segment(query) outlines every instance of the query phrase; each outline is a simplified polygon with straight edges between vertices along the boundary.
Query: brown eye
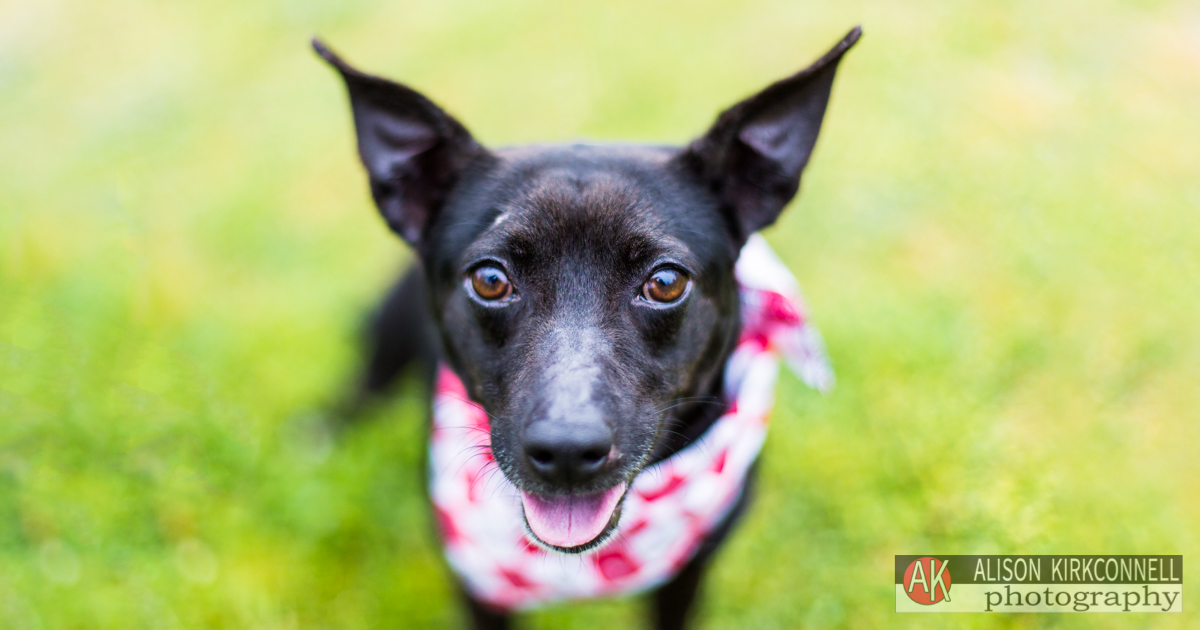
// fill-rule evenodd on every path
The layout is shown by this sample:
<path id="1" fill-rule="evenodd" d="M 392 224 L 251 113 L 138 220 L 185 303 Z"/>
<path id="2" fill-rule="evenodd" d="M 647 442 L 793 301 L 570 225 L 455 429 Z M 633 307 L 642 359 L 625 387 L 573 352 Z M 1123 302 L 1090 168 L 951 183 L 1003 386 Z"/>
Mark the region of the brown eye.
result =
<path id="1" fill-rule="evenodd" d="M 498 268 L 491 266 L 483 266 L 478 268 L 471 273 L 471 287 L 478 297 L 486 301 L 495 301 L 502 300 L 512 295 L 512 286 L 506 274 Z"/>
<path id="2" fill-rule="evenodd" d="M 655 271 L 643 286 L 642 295 L 648 302 L 665 304 L 675 302 L 682 297 L 689 283 L 688 275 L 680 271 L 668 268 Z"/>

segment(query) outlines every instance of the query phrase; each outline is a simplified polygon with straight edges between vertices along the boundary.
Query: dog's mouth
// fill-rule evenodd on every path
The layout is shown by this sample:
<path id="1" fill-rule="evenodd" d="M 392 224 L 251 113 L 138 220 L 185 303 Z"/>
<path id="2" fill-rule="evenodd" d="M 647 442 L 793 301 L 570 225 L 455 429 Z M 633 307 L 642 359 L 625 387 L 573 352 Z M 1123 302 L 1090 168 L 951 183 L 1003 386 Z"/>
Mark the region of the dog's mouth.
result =
<path id="1" fill-rule="evenodd" d="M 572 494 L 557 496 L 539 496 L 521 490 L 525 521 L 531 534 L 542 544 L 562 552 L 578 553 L 594 547 L 612 530 L 619 516 L 619 507 L 628 485 L 623 482 L 612 488 L 593 494 Z"/>

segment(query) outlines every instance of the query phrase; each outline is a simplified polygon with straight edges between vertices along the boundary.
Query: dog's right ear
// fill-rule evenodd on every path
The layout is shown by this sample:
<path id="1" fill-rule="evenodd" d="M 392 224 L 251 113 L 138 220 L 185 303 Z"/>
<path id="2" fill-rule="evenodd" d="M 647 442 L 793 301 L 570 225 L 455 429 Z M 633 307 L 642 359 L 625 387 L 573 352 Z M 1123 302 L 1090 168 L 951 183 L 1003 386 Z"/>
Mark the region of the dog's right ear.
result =
<path id="1" fill-rule="evenodd" d="M 317 53 L 340 73 L 348 89 L 357 136 L 359 156 L 368 173 L 372 195 L 385 220 L 393 231 L 420 251 L 426 234 L 460 175 L 472 161 L 486 152 L 462 125 L 423 95 L 403 85 L 360 72 L 346 63 L 319 40 L 311 42 Z"/>

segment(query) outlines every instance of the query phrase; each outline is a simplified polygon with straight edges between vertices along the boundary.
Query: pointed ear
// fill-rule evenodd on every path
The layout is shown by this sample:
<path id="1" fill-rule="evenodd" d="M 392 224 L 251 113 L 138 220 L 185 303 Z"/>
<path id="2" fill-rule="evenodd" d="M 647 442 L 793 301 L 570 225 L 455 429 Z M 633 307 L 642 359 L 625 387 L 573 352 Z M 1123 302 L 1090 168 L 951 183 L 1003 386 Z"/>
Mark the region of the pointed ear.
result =
<path id="1" fill-rule="evenodd" d="M 476 158 L 487 153 L 461 124 L 424 96 L 406 86 L 360 72 L 346 63 L 320 41 L 315 38 L 312 43 L 317 53 L 340 73 L 348 89 L 358 141 L 359 156 L 368 173 L 373 198 L 389 227 L 410 244 L 420 249 L 425 235 L 462 172 Z"/>
<path id="2" fill-rule="evenodd" d="M 686 148 L 679 159 L 706 180 L 721 197 L 738 238 L 743 241 L 756 231 L 773 223 L 798 190 L 801 174 L 809 160 L 818 136 L 838 64 L 845 52 L 855 44 L 861 35 L 861 28 L 856 27 L 825 55 L 808 68 L 767 88 L 761 92 L 723 112 L 709 131 Z"/>

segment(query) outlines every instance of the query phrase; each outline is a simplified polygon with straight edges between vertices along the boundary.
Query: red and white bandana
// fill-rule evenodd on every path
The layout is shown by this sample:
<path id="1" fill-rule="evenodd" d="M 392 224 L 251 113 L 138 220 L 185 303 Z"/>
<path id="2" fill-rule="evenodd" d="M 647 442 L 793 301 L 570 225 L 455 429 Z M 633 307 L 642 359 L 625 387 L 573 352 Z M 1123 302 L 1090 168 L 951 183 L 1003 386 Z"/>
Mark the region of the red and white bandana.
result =
<path id="1" fill-rule="evenodd" d="M 653 588 L 672 578 L 689 560 L 709 532 L 722 521 L 735 502 L 765 439 L 780 357 L 810 386 L 823 391 L 832 386 L 833 376 L 816 329 L 809 323 L 795 279 L 761 237 L 754 235 L 742 250 L 734 271 L 740 287 L 743 328 L 741 337 L 727 364 L 725 378 L 728 409 L 699 439 L 670 457 L 643 470 L 633 481 L 624 499 L 617 531 L 603 546 L 580 555 L 544 550 L 527 540 L 519 491 L 505 478 L 490 455 L 489 418 L 481 408 L 469 401 L 461 380 L 446 366 L 440 368 L 435 391 L 430 449 L 430 492 L 448 561 L 474 598 L 505 610 L 526 609 L 553 601 L 628 594 Z"/>

